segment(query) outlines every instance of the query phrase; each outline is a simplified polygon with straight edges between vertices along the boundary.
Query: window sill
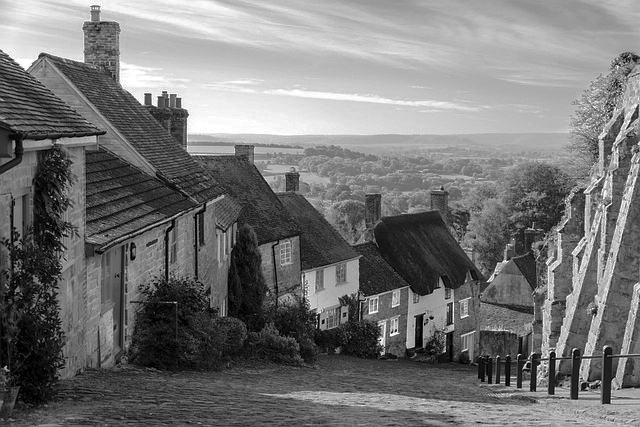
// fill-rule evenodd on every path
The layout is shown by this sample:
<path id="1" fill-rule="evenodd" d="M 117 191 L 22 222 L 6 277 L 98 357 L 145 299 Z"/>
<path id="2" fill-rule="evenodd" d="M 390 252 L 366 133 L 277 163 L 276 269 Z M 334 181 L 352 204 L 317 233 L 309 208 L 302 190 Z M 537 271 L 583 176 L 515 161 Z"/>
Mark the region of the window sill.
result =
<path id="1" fill-rule="evenodd" d="M 467 315 L 462 316 L 461 314 L 460 318 L 463 319 L 469 317 L 468 313 Z"/>
<path id="2" fill-rule="evenodd" d="M 399 332 L 394 332 L 396 333 L 390 333 L 390 337 L 394 336 L 399 335 Z"/>

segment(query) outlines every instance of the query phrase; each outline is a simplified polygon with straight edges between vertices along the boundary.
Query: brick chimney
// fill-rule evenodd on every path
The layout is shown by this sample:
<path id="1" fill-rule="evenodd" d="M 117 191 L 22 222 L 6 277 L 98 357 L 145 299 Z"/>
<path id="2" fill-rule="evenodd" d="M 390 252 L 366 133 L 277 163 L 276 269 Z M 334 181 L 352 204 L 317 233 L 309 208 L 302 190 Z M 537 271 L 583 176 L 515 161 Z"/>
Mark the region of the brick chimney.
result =
<path id="1" fill-rule="evenodd" d="M 288 192 L 299 192 L 299 180 L 300 174 L 296 171 L 294 167 L 292 167 L 290 172 L 285 173 L 285 190 Z"/>
<path id="2" fill-rule="evenodd" d="M 152 105 L 152 93 L 144 93 L 144 105 L 150 113 L 176 140 L 186 151 L 188 141 L 187 132 L 187 119 L 189 115 L 187 110 L 182 108 L 181 98 L 178 98 L 176 94 L 170 94 L 165 90 L 157 98 L 157 106 Z"/>
<path id="3" fill-rule="evenodd" d="M 381 219 L 381 194 L 377 193 L 373 194 L 365 194 L 365 229 L 362 238 L 363 241 L 367 242 L 374 241 L 375 239 L 373 230 L 376 224 Z"/>
<path id="4" fill-rule="evenodd" d="M 84 62 L 106 70 L 114 79 L 119 82 L 120 70 L 120 65 L 119 58 L 120 54 L 119 47 L 119 38 L 120 28 L 117 22 L 100 21 L 100 6 L 96 5 L 92 5 L 90 10 L 91 12 L 91 21 L 85 21 L 83 26 L 84 38 Z"/>
<path id="5" fill-rule="evenodd" d="M 448 224 L 448 190 L 447 192 L 442 185 L 439 190 L 431 190 L 430 195 L 430 205 L 431 210 L 438 210 L 443 218 L 444 222 Z"/>
<path id="6" fill-rule="evenodd" d="M 254 145 L 242 144 L 234 146 L 235 150 L 235 155 L 240 157 L 244 157 L 249 163 L 254 164 Z"/>

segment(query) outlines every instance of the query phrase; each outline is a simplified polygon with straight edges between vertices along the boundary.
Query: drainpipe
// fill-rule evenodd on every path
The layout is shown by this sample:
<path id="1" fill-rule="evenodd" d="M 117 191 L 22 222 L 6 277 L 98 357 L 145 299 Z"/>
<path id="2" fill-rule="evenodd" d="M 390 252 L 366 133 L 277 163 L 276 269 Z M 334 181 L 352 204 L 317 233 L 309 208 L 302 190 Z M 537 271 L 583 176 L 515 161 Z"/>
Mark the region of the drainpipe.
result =
<path id="1" fill-rule="evenodd" d="M 272 245 L 272 254 L 274 270 L 275 288 L 274 286 L 275 294 L 275 304 L 276 310 L 278 307 L 278 296 L 279 298 L 278 281 L 277 268 L 275 251 L 275 247 L 280 244 L 280 240 L 277 241 L 277 242 Z"/>
<path id="2" fill-rule="evenodd" d="M 202 209 L 194 214 L 194 270 L 194 274 L 196 281 L 198 278 L 198 259 L 199 239 L 198 226 L 199 222 L 198 219 L 198 215 L 202 214 L 203 216 L 206 211 L 206 204 L 203 204 Z M 204 220 L 203 223 L 204 225 Z"/>
<path id="3" fill-rule="evenodd" d="M 0 166 L 0 175 L 18 165 L 22 162 L 23 154 L 24 153 L 23 140 L 24 134 L 13 134 L 10 138 L 17 142 L 14 150 L 15 156 L 12 160 L 5 164 Z"/>
<path id="4" fill-rule="evenodd" d="M 169 249 L 170 251 L 169 244 L 169 234 L 175 227 L 175 220 L 176 219 L 172 220 L 171 224 L 165 231 L 165 238 L 164 236 L 165 243 L 165 280 L 167 280 L 168 282 L 169 276 Z"/>

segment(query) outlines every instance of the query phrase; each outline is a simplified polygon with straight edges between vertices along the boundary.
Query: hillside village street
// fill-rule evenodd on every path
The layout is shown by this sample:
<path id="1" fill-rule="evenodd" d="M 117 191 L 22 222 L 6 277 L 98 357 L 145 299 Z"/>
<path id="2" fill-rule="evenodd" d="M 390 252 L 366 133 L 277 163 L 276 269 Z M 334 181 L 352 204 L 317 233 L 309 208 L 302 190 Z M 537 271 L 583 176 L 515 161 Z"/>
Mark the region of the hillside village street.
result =
<path id="1" fill-rule="evenodd" d="M 292 426 L 317 425 L 375 426 L 420 425 L 436 426 L 481 424 L 490 426 L 507 425 L 547 426 L 582 425 L 640 425 L 640 389 L 613 391 L 612 405 L 601 406 L 598 392 L 582 392 L 579 401 L 569 401 L 567 390 L 559 390 L 556 397 L 546 396 L 546 390 L 530 393 L 527 384 L 521 390 L 501 385 L 479 384 L 475 367 L 456 364 L 429 364 L 406 360 L 381 361 L 365 360 L 342 356 L 320 356 L 316 367 L 290 367 L 277 365 L 243 364 L 221 372 L 165 372 L 126 365 L 106 370 L 90 370 L 69 380 L 62 381 L 61 399 L 47 407 L 35 410 L 16 409 L 11 426 L 128 425 Z"/>

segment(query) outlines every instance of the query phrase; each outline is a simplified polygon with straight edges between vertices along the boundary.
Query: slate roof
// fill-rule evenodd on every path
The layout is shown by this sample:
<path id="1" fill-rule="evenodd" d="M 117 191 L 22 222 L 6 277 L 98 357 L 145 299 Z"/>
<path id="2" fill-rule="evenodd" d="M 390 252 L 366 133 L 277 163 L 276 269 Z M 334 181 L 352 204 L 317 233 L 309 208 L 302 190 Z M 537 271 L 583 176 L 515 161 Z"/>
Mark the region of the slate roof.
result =
<path id="1" fill-rule="evenodd" d="M 300 235 L 300 229 L 279 199 L 256 167 L 244 158 L 237 156 L 194 156 L 206 169 L 242 207 L 242 211 L 239 217 L 239 222 L 251 225 L 256 233 L 260 245 L 282 239 Z"/>
<path id="2" fill-rule="evenodd" d="M 527 254 L 516 257 L 514 257 L 510 260 L 516 265 L 529 284 L 531 285 L 532 289 L 536 289 L 537 285 L 536 262 L 534 257 L 532 253 L 528 252 Z"/>
<path id="3" fill-rule="evenodd" d="M 481 330 L 506 330 L 515 333 L 519 336 L 524 336 L 532 331 L 532 323 L 534 319 L 533 313 L 529 313 L 522 311 L 515 310 L 505 307 L 484 302 L 481 302 L 479 311 L 480 327 Z"/>
<path id="4" fill-rule="evenodd" d="M 238 218 L 242 210 L 242 206 L 229 196 L 226 196 L 218 201 L 216 201 L 214 205 L 216 221 L 216 226 L 225 231 L 238 220 Z"/>
<path id="5" fill-rule="evenodd" d="M 376 245 L 372 241 L 355 245 L 353 247 L 362 257 L 359 261 L 359 272 L 360 290 L 365 296 L 369 296 L 378 294 L 409 286 L 409 285 L 385 260 Z"/>
<path id="6" fill-rule="evenodd" d="M 67 105 L 27 72 L 4 52 L 0 50 L 0 127 L 12 132 L 22 134 L 25 139 L 38 139 L 100 135 L 106 133 L 90 123 Z"/>
<path id="7" fill-rule="evenodd" d="M 437 286 L 439 277 L 445 277 L 445 287 L 456 289 L 464 284 L 468 272 L 472 271 L 475 276 L 480 278 L 481 274 L 449 231 L 438 210 L 381 218 L 374 228 L 375 240 L 384 258 L 411 286 L 413 291 L 421 295 L 431 294 Z"/>
<path id="8" fill-rule="evenodd" d="M 104 71 L 87 64 L 42 53 L 39 58 L 47 58 L 87 99 L 126 139 L 130 144 L 158 170 L 160 175 L 200 203 L 215 199 L 223 194 L 223 188 L 209 176 L 197 163 L 136 99 L 109 75 Z"/>
<path id="9" fill-rule="evenodd" d="M 104 149 L 86 152 L 86 242 L 101 246 L 105 245 L 119 238 L 198 206 L 193 200 L 170 188 L 158 179 L 145 173 Z"/>
<path id="10" fill-rule="evenodd" d="M 276 194 L 302 231 L 300 238 L 301 266 L 302 270 L 308 270 L 360 257 L 359 255 L 351 246 L 311 204 L 304 196 L 293 192 Z"/>

